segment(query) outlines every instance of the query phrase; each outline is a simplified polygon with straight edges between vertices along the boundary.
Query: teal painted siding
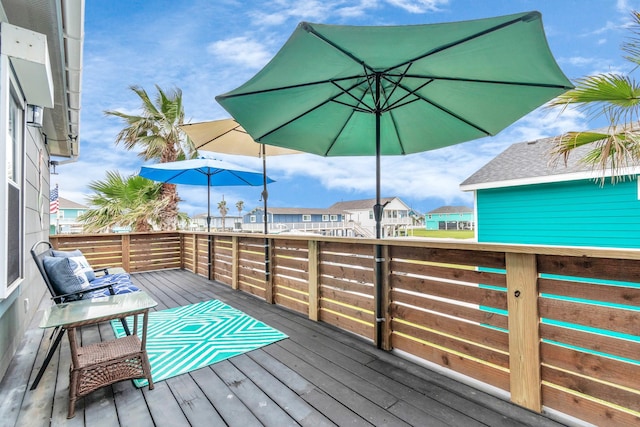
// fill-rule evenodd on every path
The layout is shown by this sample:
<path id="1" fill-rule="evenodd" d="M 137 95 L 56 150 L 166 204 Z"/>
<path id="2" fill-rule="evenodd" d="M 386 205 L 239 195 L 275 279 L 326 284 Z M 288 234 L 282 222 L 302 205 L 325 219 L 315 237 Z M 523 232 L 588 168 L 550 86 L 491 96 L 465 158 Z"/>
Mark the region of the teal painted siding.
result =
<path id="1" fill-rule="evenodd" d="M 443 213 L 425 214 L 425 226 L 426 230 L 436 230 L 441 229 L 441 222 L 466 222 L 471 223 L 474 219 L 473 213 L 464 212 L 462 213 Z"/>
<path id="2" fill-rule="evenodd" d="M 638 185 L 635 180 L 622 182 L 613 185 L 608 182 L 603 186 L 590 180 L 564 182 L 481 190 L 477 190 L 478 222 L 478 242 L 556 245 L 640 248 L 640 202 L 638 198 Z"/>

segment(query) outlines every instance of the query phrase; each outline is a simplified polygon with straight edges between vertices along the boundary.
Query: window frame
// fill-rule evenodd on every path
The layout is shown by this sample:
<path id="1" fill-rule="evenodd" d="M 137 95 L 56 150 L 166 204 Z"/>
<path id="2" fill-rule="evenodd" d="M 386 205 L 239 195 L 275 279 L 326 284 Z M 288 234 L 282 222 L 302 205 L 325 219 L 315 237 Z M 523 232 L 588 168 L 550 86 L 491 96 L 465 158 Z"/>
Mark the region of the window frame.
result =
<path id="1" fill-rule="evenodd" d="M 23 282 L 25 278 L 24 244 L 25 240 L 25 161 L 27 140 L 26 115 L 26 102 L 8 59 L 6 55 L 0 54 L 0 131 L 5 139 L 5 148 L 0 151 L 0 196 L 2 200 L 1 205 L 6 206 L 0 214 L 0 299 L 5 299 L 11 296 Z M 17 237 L 18 246 L 15 270 L 10 270 L 9 259 L 9 253 L 16 253 L 9 247 L 10 237 Z M 10 188 L 17 189 L 18 204 L 16 213 L 9 210 L 15 207 L 15 203 L 8 203 L 11 193 Z M 18 236 L 12 236 L 11 232 L 15 230 L 9 223 L 11 213 L 17 214 L 18 230 Z M 13 126 L 10 125 L 11 116 L 16 113 Z M 14 272 L 18 275 L 14 278 L 8 275 Z"/>

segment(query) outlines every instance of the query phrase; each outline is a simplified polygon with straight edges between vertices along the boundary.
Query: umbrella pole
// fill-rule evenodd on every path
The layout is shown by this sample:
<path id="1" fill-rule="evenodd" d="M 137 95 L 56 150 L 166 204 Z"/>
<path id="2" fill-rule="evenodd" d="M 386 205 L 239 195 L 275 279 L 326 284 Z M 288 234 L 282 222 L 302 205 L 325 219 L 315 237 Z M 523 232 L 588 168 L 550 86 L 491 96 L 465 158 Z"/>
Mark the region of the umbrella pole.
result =
<path id="1" fill-rule="evenodd" d="M 376 96 L 376 119 L 375 123 L 376 153 L 376 203 L 374 207 L 374 216 L 376 223 L 376 239 L 382 238 L 381 225 L 383 207 L 381 204 L 380 194 L 381 190 L 380 179 L 381 168 L 380 163 L 381 154 L 380 127 L 381 116 L 380 93 L 380 74 L 376 74 L 375 78 Z M 383 264 L 382 251 L 382 247 L 378 242 L 375 247 L 375 283 L 376 313 L 375 311 L 376 321 L 376 342 L 377 348 L 382 348 L 382 323 L 384 320 L 382 302 L 382 281 L 383 277 L 382 270 Z"/>
<path id="2" fill-rule="evenodd" d="M 210 200 L 211 176 L 209 173 L 207 176 L 207 221 L 207 230 L 208 234 L 207 243 L 207 276 L 210 281 L 212 278 L 211 270 L 212 266 L 212 257 L 211 250 L 212 240 L 210 232 L 211 215 L 210 212 Z"/>
<path id="3" fill-rule="evenodd" d="M 264 229 L 265 239 L 264 243 L 265 271 L 265 280 L 267 289 L 270 289 L 270 275 L 271 271 L 270 264 L 270 250 L 269 239 L 267 238 L 268 230 L 268 215 L 267 211 L 268 201 L 267 203 L 268 196 L 267 183 L 266 160 L 266 149 L 265 144 L 261 144 L 261 152 L 263 164 L 263 194 L 262 192 L 264 207 Z"/>

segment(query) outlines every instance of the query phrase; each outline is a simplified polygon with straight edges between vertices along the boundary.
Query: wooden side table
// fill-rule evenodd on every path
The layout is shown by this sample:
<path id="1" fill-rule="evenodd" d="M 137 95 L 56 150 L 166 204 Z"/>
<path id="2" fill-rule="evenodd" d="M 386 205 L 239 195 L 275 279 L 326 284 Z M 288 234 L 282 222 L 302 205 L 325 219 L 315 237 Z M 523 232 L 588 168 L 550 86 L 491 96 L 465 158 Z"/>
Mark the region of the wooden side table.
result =
<path id="1" fill-rule="evenodd" d="M 68 418 L 75 416 L 75 404 L 78 398 L 86 395 L 99 388 L 124 380 L 140 378 L 147 378 L 150 390 L 154 388 L 146 348 L 146 335 L 149 309 L 158 304 L 144 292 L 143 291 L 53 305 L 46 310 L 40 325 L 41 328 L 62 327 L 67 330 L 70 345 L 71 359 Z M 76 335 L 76 329 L 80 327 L 133 315 L 134 319 L 133 335 L 128 336 L 85 346 L 79 346 Z M 142 334 L 138 335 L 138 317 L 143 314 Z"/>

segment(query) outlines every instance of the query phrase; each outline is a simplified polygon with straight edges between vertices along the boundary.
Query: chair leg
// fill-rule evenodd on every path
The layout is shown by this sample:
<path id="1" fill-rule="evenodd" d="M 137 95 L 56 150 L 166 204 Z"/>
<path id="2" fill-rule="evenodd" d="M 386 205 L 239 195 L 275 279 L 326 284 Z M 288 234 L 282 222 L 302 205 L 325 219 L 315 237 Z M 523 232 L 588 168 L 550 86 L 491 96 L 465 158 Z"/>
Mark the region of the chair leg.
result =
<path id="1" fill-rule="evenodd" d="M 131 335 L 131 332 L 128 326 L 128 324 L 126 320 L 126 318 L 122 318 L 120 319 L 126 335 L 129 336 Z"/>
<path id="2" fill-rule="evenodd" d="M 36 388 L 53 356 L 63 337 L 65 332 L 65 328 L 57 327 L 53 330 L 55 334 L 57 330 L 57 334 L 54 339 L 54 340 L 51 344 L 48 352 L 42 365 L 35 378 L 30 390 L 34 390 Z"/>

